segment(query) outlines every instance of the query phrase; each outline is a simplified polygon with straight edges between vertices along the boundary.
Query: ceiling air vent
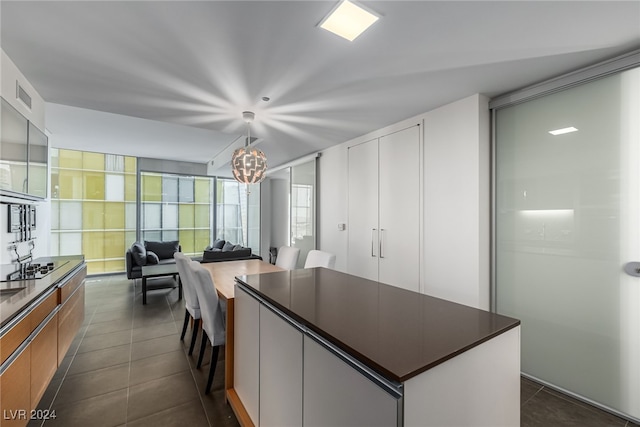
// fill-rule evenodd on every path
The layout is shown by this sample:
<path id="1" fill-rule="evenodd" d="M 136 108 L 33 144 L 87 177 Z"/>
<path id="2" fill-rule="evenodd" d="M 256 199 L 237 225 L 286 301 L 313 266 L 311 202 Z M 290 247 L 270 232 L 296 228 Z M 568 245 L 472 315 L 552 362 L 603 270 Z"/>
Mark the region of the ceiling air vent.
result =
<path id="1" fill-rule="evenodd" d="M 29 109 L 31 109 L 32 103 L 32 99 L 31 97 L 17 81 L 16 83 L 16 93 L 17 99 L 21 100 Z"/>

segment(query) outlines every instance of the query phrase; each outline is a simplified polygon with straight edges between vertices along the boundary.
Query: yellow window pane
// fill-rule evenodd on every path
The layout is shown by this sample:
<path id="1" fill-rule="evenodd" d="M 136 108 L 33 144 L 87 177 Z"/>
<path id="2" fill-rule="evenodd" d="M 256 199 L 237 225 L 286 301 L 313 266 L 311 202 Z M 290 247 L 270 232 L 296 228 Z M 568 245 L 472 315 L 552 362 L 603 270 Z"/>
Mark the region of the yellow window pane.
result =
<path id="1" fill-rule="evenodd" d="M 203 227 L 210 228 L 210 205 L 195 205 L 195 227 L 198 228 L 205 228 Z"/>
<path id="2" fill-rule="evenodd" d="M 162 177 L 157 175 L 142 175 L 142 192 L 141 196 L 143 201 L 162 201 Z"/>
<path id="3" fill-rule="evenodd" d="M 195 252 L 194 234 L 194 230 L 179 230 L 179 240 L 183 253 L 191 253 Z"/>
<path id="4" fill-rule="evenodd" d="M 87 170 L 91 170 L 104 171 L 105 167 L 104 154 L 100 153 L 83 152 L 83 168 Z"/>
<path id="5" fill-rule="evenodd" d="M 105 273 L 109 273 L 124 272 L 125 270 L 125 263 L 124 258 L 121 260 L 112 260 L 104 261 L 104 271 Z"/>
<path id="6" fill-rule="evenodd" d="M 104 235 L 105 233 L 101 231 L 99 232 L 84 232 L 82 237 L 83 241 L 83 253 L 86 260 L 100 260 L 104 259 Z"/>
<path id="7" fill-rule="evenodd" d="M 60 170 L 58 177 L 58 197 L 61 199 L 83 199 L 83 174 L 81 171 L 69 170 Z M 52 191 L 56 191 L 56 189 L 52 187 Z"/>
<path id="8" fill-rule="evenodd" d="M 211 179 L 196 178 L 194 183 L 195 189 L 195 203 L 211 203 Z"/>
<path id="9" fill-rule="evenodd" d="M 105 178 L 104 173 L 96 172 L 88 172 L 84 171 L 84 199 L 101 200 L 105 200 Z"/>
<path id="10" fill-rule="evenodd" d="M 104 229 L 105 220 L 104 217 L 104 202 L 85 202 L 82 204 L 83 220 L 82 228 L 85 230 L 100 230 Z"/>
<path id="11" fill-rule="evenodd" d="M 125 232 L 107 231 L 104 234 L 104 258 L 117 258 L 124 257 L 126 244 L 125 243 Z"/>
<path id="12" fill-rule="evenodd" d="M 195 230 L 195 248 L 196 252 L 202 252 L 205 248 L 211 244 L 210 239 L 210 230 Z"/>
<path id="13" fill-rule="evenodd" d="M 64 168 L 71 168 L 82 169 L 82 151 L 69 150 L 59 149 L 59 167 Z"/>
<path id="14" fill-rule="evenodd" d="M 125 201 L 135 201 L 136 199 L 136 176 L 134 175 L 125 175 Z"/>
<path id="15" fill-rule="evenodd" d="M 188 204 L 179 204 L 179 228 L 194 228 L 194 205 Z"/>
<path id="16" fill-rule="evenodd" d="M 92 274 L 97 274 L 104 273 L 105 271 L 105 265 L 104 261 L 87 261 L 87 274 L 91 275 Z"/>
<path id="17" fill-rule="evenodd" d="M 125 204 L 122 202 L 105 202 L 104 207 L 104 229 L 125 229 Z"/>
<path id="18" fill-rule="evenodd" d="M 128 173 L 136 173 L 137 171 L 137 162 L 136 164 L 137 159 L 135 157 L 125 156 L 124 161 L 124 171 Z"/>

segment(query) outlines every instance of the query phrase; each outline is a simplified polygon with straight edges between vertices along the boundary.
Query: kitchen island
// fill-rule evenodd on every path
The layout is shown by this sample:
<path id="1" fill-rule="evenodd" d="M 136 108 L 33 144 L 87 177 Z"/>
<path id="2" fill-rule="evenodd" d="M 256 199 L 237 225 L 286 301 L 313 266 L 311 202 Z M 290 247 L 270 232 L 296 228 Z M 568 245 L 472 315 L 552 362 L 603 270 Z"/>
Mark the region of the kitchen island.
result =
<path id="1" fill-rule="evenodd" d="M 520 322 L 514 319 L 323 268 L 315 268 L 238 277 L 236 282 L 234 391 L 241 401 L 246 417 L 237 417 L 247 424 L 262 425 L 326 425 L 409 426 L 518 425 L 520 417 Z"/>
<path id="2" fill-rule="evenodd" d="M 84 319 L 84 285 L 86 274 L 86 267 L 83 256 L 62 256 L 64 257 L 38 258 L 32 262 L 45 266 L 51 262 L 49 271 L 35 274 L 26 273 L 24 266 L 10 265 L 2 266 L 2 275 L 0 285 L 0 410 L 2 426 L 25 426 L 33 416 L 42 419 L 48 415 L 41 411 L 34 412 L 43 394 L 69 348 Z"/>

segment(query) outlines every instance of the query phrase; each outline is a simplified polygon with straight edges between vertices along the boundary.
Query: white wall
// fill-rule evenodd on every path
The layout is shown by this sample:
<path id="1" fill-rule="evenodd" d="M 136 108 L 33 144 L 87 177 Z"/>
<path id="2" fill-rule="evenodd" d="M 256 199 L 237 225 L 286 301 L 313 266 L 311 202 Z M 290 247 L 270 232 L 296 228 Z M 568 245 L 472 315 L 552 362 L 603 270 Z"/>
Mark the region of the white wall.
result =
<path id="1" fill-rule="evenodd" d="M 424 226 L 424 238 L 421 274 L 422 290 L 427 294 L 468 305 L 485 309 L 489 309 L 490 221 L 490 148 L 488 98 L 481 95 L 474 95 L 464 99 L 384 128 L 323 151 L 319 161 L 318 222 L 318 248 L 336 254 L 336 269 L 346 272 L 348 247 L 347 249 L 349 223 L 345 232 L 338 230 L 338 223 L 347 223 L 347 146 L 376 138 L 420 121 L 424 121 Z"/>
<path id="2" fill-rule="evenodd" d="M 20 71 L 2 49 L 0 56 L 0 95 L 4 98 L 23 115 L 42 131 L 45 132 L 45 105 L 43 99 Z M 16 96 L 16 82 L 18 82 L 32 98 L 32 106 L 30 111 Z"/>
<path id="3" fill-rule="evenodd" d="M 41 130 L 45 132 L 45 113 L 44 100 L 37 92 L 11 60 L 4 51 L 0 50 L 0 95 L 29 120 Z M 0 209 L 0 263 L 4 264 L 12 262 L 16 257 L 15 253 L 7 248 L 9 243 L 15 241 L 17 236 L 7 231 L 8 217 L 8 208 L 6 203 L 27 203 L 36 205 L 36 211 L 37 227 L 34 233 L 36 246 L 32 253 L 34 257 L 49 256 L 49 247 L 51 226 L 50 221 L 50 203 L 48 199 L 41 202 L 28 202 L 24 200 L 1 196 Z M 16 80 L 25 89 L 32 98 L 32 106 L 31 111 L 20 101 L 16 97 Z M 18 243 L 18 252 L 21 256 L 29 253 L 29 247 L 27 243 Z"/>

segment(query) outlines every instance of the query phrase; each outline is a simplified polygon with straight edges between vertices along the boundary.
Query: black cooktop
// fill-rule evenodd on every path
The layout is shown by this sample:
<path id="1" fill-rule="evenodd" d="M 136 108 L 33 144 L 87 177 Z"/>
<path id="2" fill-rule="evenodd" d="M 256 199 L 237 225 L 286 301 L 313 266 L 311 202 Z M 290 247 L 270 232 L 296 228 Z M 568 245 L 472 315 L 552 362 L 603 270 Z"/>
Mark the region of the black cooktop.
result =
<path id="1" fill-rule="evenodd" d="M 25 280 L 40 279 L 46 276 L 58 268 L 66 264 L 69 261 L 51 261 L 47 260 L 40 262 L 37 260 L 34 262 L 19 264 L 12 264 L 0 265 L 0 282 L 4 282 L 20 280 Z"/>

